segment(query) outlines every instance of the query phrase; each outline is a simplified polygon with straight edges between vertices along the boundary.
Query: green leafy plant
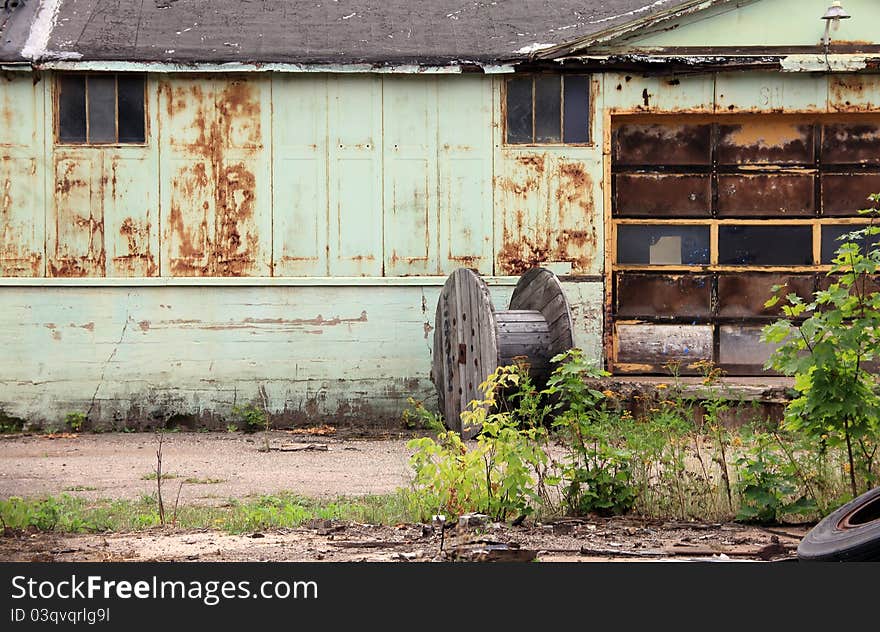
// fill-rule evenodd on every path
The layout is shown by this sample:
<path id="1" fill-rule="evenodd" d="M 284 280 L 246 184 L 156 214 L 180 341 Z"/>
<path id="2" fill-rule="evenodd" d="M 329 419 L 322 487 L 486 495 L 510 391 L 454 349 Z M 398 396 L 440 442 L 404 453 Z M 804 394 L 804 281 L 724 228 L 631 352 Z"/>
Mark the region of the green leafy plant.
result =
<path id="1" fill-rule="evenodd" d="M 267 415 L 262 409 L 252 404 L 240 406 L 233 406 L 232 411 L 233 415 L 239 419 L 239 426 L 244 432 L 253 433 L 265 428 L 267 421 Z"/>
<path id="2" fill-rule="evenodd" d="M 417 429 L 425 429 L 436 432 L 440 432 L 444 431 L 444 427 L 441 415 L 427 409 L 422 401 L 410 397 L 407 399 L 408 407 L 402 412 L 402 422 L 404 427 L 412 430 Z"/>
<path id="3" fill-rule="evenodd" d="M 470 409 L 462 414 L 463 426 L 478 425 L 483 429 L 474 444 L 465 443 L 455 431 L 440 432 L 436 440 L 428 437 L 413 440 L 407 445 L 415 451 L 410 462 L 415 473 L 414 487 L 425 499 L 425 506 L 444 514 L 458 515 L 471 511 L 480 511 L 497 520 L 505 520 L 512 516 L 519 518 L 532 514 L 543 502 L 542 485 L 554 483 L 547 475 L 548 456 L 545 450 L 548 429 L 541 425 L 521 425 L 511 412 L 499 407 L 503 393 L 515 390 L 522 383 L 528 385 L 526 368 L 521 365 L 498 367 L 479 387 L 485 398 L 470 402 Z"/>
<path id="4" fill-rule="evenodd" d="M 818 508 L 815 500 L 801 490 L 801 483 L 796 464 L 779 451 L 777 437 L 772 434 L 758 431 L 751 434 L 746 441 L 751 447 L 736 459 L 739 477 L 737 488 L 741 496 L 742 500 L 737 516 L 738 520 L 749 522 L 766 523 L 775 523 L 790 515 L 808 515 L 816 513 Z"/>
<path id="5" fill-rule="evenodd" d="M 789 429 L 803 432 L 815 440 L 832 446 L 845 445 L 847 460 L 846 466 L 852 497 L 876 482 L 875 459 L 877 454 L 880 411 L 877 376 L 868 369 L 868 363 L 880 359 L 880 292 L 872 289 L 872 279 L 880 270 L 880 250 L 873 241 L 880 231 L 874 223 L 877 211 L 862 211 L 871 217 L 871 224 L 847 234 L 832 263 L 828 289 L 816 291 L 809 301 L 793 293 L 784 294 L 784 287 L 773 288 L 775 295 L 766 303 L 769 308 L 783 300 L 782 309 L 786 317 L 764 328 L 762 340 L 778 346 L 766 366 L 795 377 L 795 388 L 798 395 L 787 408 L 785 421 Z M 880 202 L 880 195 L 871 195 L 873 202 Z"/>
<path id="6" fill-rule="evenodd" d="M 606 407 L 606 393 L 592 387 L 589 380 L 609 375 L 585 359 L 580 349 L 573 349 L 551 359 L 558 365 L 551 375 L 545 394 L 557 398 L 556 415 L 551 425 L 561 437 L 566 450 L 566 456 L 561 466 L 564 504 L 570 513 L 583 514 L 594 512 L 605 515 L 624 514 L 632 508 L 637 496 L 631 465 L 633 454 L 624 445 L 620 416 Z"/>
<path id="7" fill-rule="evenodd" d="M 69 412 L 65 417 L 65 423 L 72 432 L 80 432 L 83 428 L 87 418 L 85 414 L 81 412 Z"/>

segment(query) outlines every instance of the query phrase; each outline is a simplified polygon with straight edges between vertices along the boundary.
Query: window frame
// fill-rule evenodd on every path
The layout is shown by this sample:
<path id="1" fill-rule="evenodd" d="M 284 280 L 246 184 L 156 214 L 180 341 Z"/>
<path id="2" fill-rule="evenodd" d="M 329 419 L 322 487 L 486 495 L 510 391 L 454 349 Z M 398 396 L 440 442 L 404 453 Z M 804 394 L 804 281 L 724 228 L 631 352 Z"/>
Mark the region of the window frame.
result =
<path id="1" fill-rule="evenodd" d="M 94 72 L 90 71 L 76 71 L 70 72 L 56 73 L 53 82 L 53 138 L 55 146 L 64 147 L 111 148 L 140 147 L 147 147 L 150 143 L 150 124 L 148 90 L 149 76 L 145 73 Z M 89 76 L 112 76 L 114 80 L 114 113 L 115 141 L 109 142 L 93 142 L 89 140 L 89 113 L 88 80 Z M 140 142 L 119 142 L 119 94 L 118 80 L 120 75 L 143 78 L 143 84 L 144 140 Z M 60 103 L 61 95 L 61 80 L 65 77 L 84 77 L 84 85 L 86 140 L 82 141 L 69 141 L 61 139 L 60 121 L 61 117 Z"/>
<path id="2" fill-rule="evenodd" d="M 529 72 L 516 74 L 504 78 L 501 93 L 501 145 L 506 149 L 545 147 L 596 147 L 596 142 L 594 130 L 594 108 L 596 93 L 596 84 L 591 73 L 577 72 L 554 72 L 550 73 Z M 536 97 L 535 78 L 542 77 L 560 77 L 560 142 L 539 142 L 535 141 L 536 127 L 536 114 L 535 101 Z M 531 130 L 532 142 L 512 143 L 508 141 L 508 87 L 511 80 L 522 79 L 529 78 L 532 83 L 532 115 Z M 588 140 L 583 142 L 565 142 L 565 77 L 577 77 L 585 79 L 588 85 L 587 124 Z"/>

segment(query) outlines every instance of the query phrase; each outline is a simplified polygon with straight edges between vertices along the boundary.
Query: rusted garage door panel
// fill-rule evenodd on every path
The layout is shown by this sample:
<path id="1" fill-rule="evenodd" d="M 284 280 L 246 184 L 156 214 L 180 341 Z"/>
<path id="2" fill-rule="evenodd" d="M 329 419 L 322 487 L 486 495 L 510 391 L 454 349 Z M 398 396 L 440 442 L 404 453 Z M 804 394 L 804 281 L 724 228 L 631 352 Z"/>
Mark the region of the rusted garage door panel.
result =
<path id="1" fill-rule="evenodd" d="M 264 106 L 269 100 L 267 83 L 258 79 L 232 78 L 227 81 L 168 77 L 161 83 L 161 135 L 163 171 L 172 173 L 172 185 L 163 190 L 163 275 L 176 276 L 270 276 L 271 210 L 267 153 L 264 149 L 264 130 L 270 128 Z"/>
<path id="2" fill-rule="evenodd" d="M 725 165 L 750 164 L 811 164 L 814 160 L 814 126 L 809 123 L 801 123 L 764 117 L 750 117 L 741 122 L 719 125 L 719 136 L 716 151 L 718 163 Z"/>
<path id="3" fill-rule="evenodd" d="M 773 317 L 781 314 L 781 304 L 770 308 L 764 306 L 767 300 L 773 296 L 772 287 L 783 286 L 785 295 L 793 293 L 807 300 L 812 296 L 815 281 L 813 275 L 788 275 L 757 273 L 744 273 L 742 274 L 721 274 L 718 278 L 718 316 L 725 318 L 740 318 Z"/>
<path id="4" fill-rule="evenodd" d="M 612 153 L 614 162 L 618 165 L 711 165 L 711 136 L 712 126 L 708 124 L 699 125 L 673 124 L 666 125 L 624 124 L 614 129 L 612 139 Z"/>
<path id="5" fill-rule="evenodd" d="M 626 174 L 621 173 L 613 176 L 614 189 L 613 212 L 615 216 L 626 217 L 709 217 L 712 206 L 712 184 L 710 175 L 648 174 L 650 173 Z"/>
<path id="6" fill-rule="evenodd" d="M 719 359 L 718 363 L 724 370 L 737 375 L 763 375 L 768 373 L 762 368 L 774 351 L 779 345 L 761 342 L 762 325 L 720 325 L 719 330 Z"/>
<path id="7" fill-rule="evenodd" d="M 812 174 L 762 174 L 758 175 L 718 175 L 718 217 L 808 217 L 815 214 L 814 178 Z"/>
<path id="8" fill-rule="evenodd" d="M 712 287 L 712 275 L 665 275 L 626 273 L 617 273 L 616 278 L 616 315 L 621 318 L 647 318 L 680 317 L 709 318 L 712 313 L 711 301 Z"/>
<path id="9" fill-rule="evenodd" d="M 694 374 L 700 371 L 690 366 L 695 362 L 711 360 L 713 353 L 713 327 L 706 325 L 683 325 L 627 324 L 620 323 L 615 325 L 615 372 L 624 373 L 647 373 L 670 374 L 669 364 L 675 364 L 680 374 Z"/>
<path id="10" fill-rule="evenodd" d="M 826 164 L 856 164 L 875 165 L 880 164 L 880 122 L 868 121 L 832 123 L 823 126 L 822 162 Z"/>
<path id="11" fill-rule="evenodd" d="M 822 185 L 822 211 L 825 216 L 859 216 L 858 210 L 880 207 L 880 203 L 869 201 L 868 196 L 872 194 L 880 193 L 880 173 L 853 173 L 851 174 L 823 174 L 821 178 Z"/>

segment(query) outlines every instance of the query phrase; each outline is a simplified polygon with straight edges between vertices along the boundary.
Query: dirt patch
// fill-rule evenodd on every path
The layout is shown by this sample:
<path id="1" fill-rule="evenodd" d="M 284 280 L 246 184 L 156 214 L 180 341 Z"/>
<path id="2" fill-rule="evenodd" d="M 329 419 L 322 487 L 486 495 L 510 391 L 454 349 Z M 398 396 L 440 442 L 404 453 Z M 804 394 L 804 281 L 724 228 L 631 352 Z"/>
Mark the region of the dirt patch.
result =
<path id="1" fill-rule="evenodd" d="M 442 551 L 439 530 L 429 525 L 400 525 L 393 527 L 323 521 L 305 528 L 232 535 L 211 531 L 179 531 L 158 529 L 128 534 L 86 535 L 17 534 L 0 538 L 0 560 L 9 561 L 314 561 L 348 562 L 355 561 L 446 561 L 452 558 L 467 559 L 461 551 L 470 553 L 480 547 L 497 550 L 533 551 L 539 561 L 630 561 L 675 560 L 740 561 L 747 560 L 776 561 L 794 558 L 796 546 L 807 529 L 800 527 L 768 529 L 731 524 L 664 523 L 620 518 L 605 520 L 568 520 L 539 526 L 519 527 L 491 524 L 482 529 L 462 531 L 451 529 L 444 534 Z"/>
<path id="2" fill-rule="evenodd" d="M 390 493 L 410 481 L 409 454 L 406 437 L 362 440 L 331 435 L 314 435 L 277 431 L 270 433 L 270 446 L 275 447 L 313 442 L 327 449 L 260 452 L 264 442 L 262 433 L 251 435 L 239 433 L 165 433 L 163 448 L 163 471 L 187 479 L 218 481 L 210 484 L 185 484 L 181 493 L 180 503 L 212 504 L 216 499 L 237 498 L 255 494 L 270 494 L 285 491 L 311 497 L 325 497 Z M 43 435 L 7 437 L 0 440 L 0 498 L 66 494 L 89 499 L 112 498 L 135 499 L 155 491 L 155 481 L 143 479 L 155 469 L 157 440 L 153 434 L 131 433 L 58 435 L 54 439 Z"/>

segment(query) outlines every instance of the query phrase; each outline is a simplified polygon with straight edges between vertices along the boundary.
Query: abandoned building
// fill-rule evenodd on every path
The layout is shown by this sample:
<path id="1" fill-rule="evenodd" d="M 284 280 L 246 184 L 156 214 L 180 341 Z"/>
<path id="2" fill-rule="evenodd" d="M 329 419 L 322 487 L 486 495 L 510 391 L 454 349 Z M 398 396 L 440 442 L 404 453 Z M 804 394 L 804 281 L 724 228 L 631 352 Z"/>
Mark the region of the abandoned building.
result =
<path id="1" fill-rule="evenodd" d="M 227 417 L 233 405 L 258 402 L 279 422 L 394 423 L 409 397 L 437 401 L 430 378 L 435 305 L 447 276 L 461 266 L 483 275 L 498 305 L 506 305 L 520 274 L 539 264 L 558 274 L 574 315 L 574 343 L 617 375 L 664 375 L 667 363 L 712 360 L 734 376 L 759 376 L 770 349 L 758 339 L 761 326 L 777 314 L 763 305 L 777 283 L 805 296 L 824 283 L 837 238 L 865 219 L 857 214 L 880 184 L 880 3 L 871 0 L 663 0 L 333 1 L 231 0 L 5 0 L 0 19 L 0 414 L 40 424 L 82 411 L 94 425 L 151 427 L 172 413 L 185 422 L 210 423 Z"/>

